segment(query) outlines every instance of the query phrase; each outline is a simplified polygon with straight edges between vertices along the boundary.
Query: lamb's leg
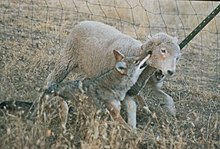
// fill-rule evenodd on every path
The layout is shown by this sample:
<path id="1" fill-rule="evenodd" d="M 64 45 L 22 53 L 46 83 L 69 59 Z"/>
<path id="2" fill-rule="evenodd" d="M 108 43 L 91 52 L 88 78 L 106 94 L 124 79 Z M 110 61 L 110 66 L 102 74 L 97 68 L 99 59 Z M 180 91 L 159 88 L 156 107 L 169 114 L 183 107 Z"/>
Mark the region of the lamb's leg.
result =
<path id="1" fill-rule="evenodd" d="M 175 104 L 172 97 L 170 96 L 161 89 L 161 88 L 163 84 L 163 82 L 152 82 L 152 78 L 147 84 L 145 88 L 142 90 L 144 95 L 145 95 L 146 93 L 147 97 L 145 97 L 148 101 L 152 100 L 153 101 L 157 100 L 156 101 L 167 113 L 173 116 L 177 115 L 176 114 Z M 151 94 L 149 97 L 149 93 Z"/>
<path id="2" fill-rule="evenodd" d="M 49 75 L 46 80 L 46 86 L 43 88 L 48 91 L 46 92 L 49 94 L 55 90 L 56 90 L 56 87 L 57 89 L 59 83 L 63 81 L 69 73 L 74 67 L 73 63 L 71 59 L 69 59 L 69 61 L 63 59 L 66 59 L 61 57 L 58 61 L 54 69 Z"/>
<path id="3" fill-rule="evenodd" d="M 71 81 L 64 81 L 59 84 L 58 88 L 54 91 L 54 95 L 59 96 L 65 99 L 66 100 L 77 100 L 79 96 L 83 94 L 84 92 L 83 88 L 82 81 L 78 80 L 75 80 Z"/>
<path id="4" fill-rule="evenodd" d="M 160 89 L 154 91 L 155 95 L 159 98 L 159 102 L 162 107 L 165 108 L 165 111 L 169 112 L 167 113 L 173 116 L 177 115 L 176 114 L 175 104 L 172 97 L 170 96 Z"/>
<path id="5" fill-rule="evenodd" d="M 74 67 L 77 67 L 77 48 L 73 46 L 75 45 L 74 43 L 75 39 L 73 38 L 72 40 L 72 38 L 68 40 L 64 48 L 60 51 L 60 55 L 57 61 L 56 62 L 54 70 L 50 73 L 46 80 L 46 85 L 44 88 L 46 91 L 47 89 L 49 93 L 50 92 L 56 89 L 58 83 L 62 82 L 66 77 L 69 73 L 69 72 L 73 70 Z"/>

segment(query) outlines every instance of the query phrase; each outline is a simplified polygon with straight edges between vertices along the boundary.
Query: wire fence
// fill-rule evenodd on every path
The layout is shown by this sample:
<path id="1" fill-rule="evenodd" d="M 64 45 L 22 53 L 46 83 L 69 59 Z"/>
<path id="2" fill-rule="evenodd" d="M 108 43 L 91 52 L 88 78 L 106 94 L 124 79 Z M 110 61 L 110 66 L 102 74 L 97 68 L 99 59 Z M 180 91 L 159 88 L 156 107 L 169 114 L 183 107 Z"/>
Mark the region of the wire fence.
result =
<path id="1" fill-rule="evenodd" d="M 207 2 L 170 0 L 76 0 L 6 0 L 0 2 L 0 11 L 1 15 L 0 24 L 0 71 L 1 83 L 1 94 L 9 95 L 5 83 L 10 87 L 11 92 L 21 95 L 23 90 L 24 95 L 33 88 L 39 88 L 54 65 L 54 57 L 63 46 L 72 27 L 78 22 L 85 20 L 94 20 L 103 22 L 113 26 L 125 33 L 139 40 L 144 41 L 147 36 L 160 32 L 165 32 L 171 35 L 179 37 L 179 43 L 220 3 L 218 2 Z M 220 56 L 219 58 L 220 40 L 219 34 L 220 26 L 220 17 L 218 14 L 182 51 L 182 57 L 177 67 L 177 72 L 175 76 L 167 80 L 166 86 L 171 90 L 181 93 L 184 91 L 196 91 L 201 92 L 214 96 L 220 97 L 219 93 L 220 85 Z M 42 66 L 42 70 L 39 70 L 38 66 Z M 45 55 L 47 60 L 43 60 Z M 39 65 L 40 61 L 44 65 Z M 30 66 L 27 64 L 35 64 Z M 13 62 L 11 61 L 17 59 Z"/>

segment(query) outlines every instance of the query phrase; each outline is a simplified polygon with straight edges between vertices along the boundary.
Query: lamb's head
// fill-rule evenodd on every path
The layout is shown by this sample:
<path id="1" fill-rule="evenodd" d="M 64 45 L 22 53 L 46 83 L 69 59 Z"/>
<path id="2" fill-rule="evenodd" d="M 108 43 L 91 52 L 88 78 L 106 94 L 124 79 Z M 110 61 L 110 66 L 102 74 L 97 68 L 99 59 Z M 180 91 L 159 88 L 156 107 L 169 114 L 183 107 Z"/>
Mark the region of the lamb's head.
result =
<path id="1" fill-rule="evenodd" d="M 178 40 L 176 37 L 172 37 L 164 33 L 159 33 L 151 37 L 149 37 L 149 40 L 145 42 L 142 46 L 142 50 L 147 51 L 147 52 L 150 51 L 152 52 L 152 55 L 148 62 L 149 65 L 158 69 L 159 73 L 160 73 L 163 75 L 172 75 L 175 73 L 176 69 L 176 65 L 179 59 L 181 54 L 180 52 L 180 48 L 178 44 Z"/>
<path id="2" fill-rule="evenodd" d="M 147 65 L 147 60 L 150 58 L 151 54 L 149 54 L 145 57 L 124 57 L 124 55 L 118 51 L 114 50 L 113 51 L 115 58 L 116 62 L 115 67 L 116 71 L 122 76 L 126 76 L 134 83 L 136 82 L 139 76 L 146 67 Z"/>

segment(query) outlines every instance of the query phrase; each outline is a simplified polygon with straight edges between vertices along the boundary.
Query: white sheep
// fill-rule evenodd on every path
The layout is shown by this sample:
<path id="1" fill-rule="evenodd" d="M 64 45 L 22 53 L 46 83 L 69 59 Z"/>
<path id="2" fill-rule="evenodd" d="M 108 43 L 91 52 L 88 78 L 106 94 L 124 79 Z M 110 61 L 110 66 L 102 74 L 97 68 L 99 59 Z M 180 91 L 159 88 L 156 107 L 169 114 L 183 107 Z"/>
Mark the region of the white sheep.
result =
<path id="1" fill-rule="evenodd" d="M 127 57 L 131 56 L 144 57 L 149 53 L 147 52 L 152 52 L 152 55 L 148 62 L 151 67 L 157 68 L 157 73 L 155 73 L 151 76 L 150 80 L 155 80 L 148 82 L 149 74 L 147 71 L 143 72 L 141 79 L 138 79 L 137 84 L 143 84 L 137 89 L 144 92 L 144 86 L 149 83 L 153 90 L 160 92 L 164 96 L 164 100 L 167 101 L 167 104 L 170 109 L 170 113 L 174 115 L 175 113 L 175 109 L 173 99 L 158 87 L 162 83 L 165 76 L 174 74 L 176 69 L 176 64 L 180 56 L 180 50 L 177 39 L 168 35 L 164 33 L 159 33 L 147 39 L 144 43 L 129 36 L 124 34 L 115 28 L 100 22 L 90 21 L 83 21 L 76 25 L 72 30 L 68 38 L 65 46 L 60 52 L 60 56 L 57 60 L 54 70 L 50 73 L 46 81 L 45 90 L 50 91 L 54 90 L 58 84 L 64 80 L 71 70 L 75 73 L 81 73 L 88 78 L 94 78 L 107 71 L 114 67 L 114 63 L 115 61 L 111 51 L 118 50 Z M 128 93 L 125 102 L 127 106 L 128 116 L 128 122 L 132 127 L 136 128 L 136 113 L 132 112 L 136 110 L 136 104 L 133 98 L 138 92 L 134 91 L 138 87 L 133 87 Z M 148 74 L 145 78 L 144 73 Z M 132 108 L 131 112 L 128 111 Z"/>

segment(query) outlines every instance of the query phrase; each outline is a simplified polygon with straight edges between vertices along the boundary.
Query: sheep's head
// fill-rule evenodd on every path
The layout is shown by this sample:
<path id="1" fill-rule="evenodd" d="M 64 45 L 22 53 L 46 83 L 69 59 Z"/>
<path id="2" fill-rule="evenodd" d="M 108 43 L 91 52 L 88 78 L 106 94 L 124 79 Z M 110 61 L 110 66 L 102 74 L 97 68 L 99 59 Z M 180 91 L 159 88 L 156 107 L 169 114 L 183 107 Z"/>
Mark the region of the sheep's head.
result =
<path id="1" fill-rule="evenodd" d="M 159 33 L 150 38 L 149 36 L 149 40 L 145 42 L 142 46 L 142 50 L 146 51 L 145 52 L 145 53 L 151 51 L 152 53 L 152 55 L 148 62 L 149 65 L 158 69 L 158 71 L 160 71 L 161 75 L 172 75 L 175 73 L 176 69 L 176 65 L 180 57 L 180 49 L 178 43 L 178 41 L 176 37 L 172 37 L 164 33 Z"/>

